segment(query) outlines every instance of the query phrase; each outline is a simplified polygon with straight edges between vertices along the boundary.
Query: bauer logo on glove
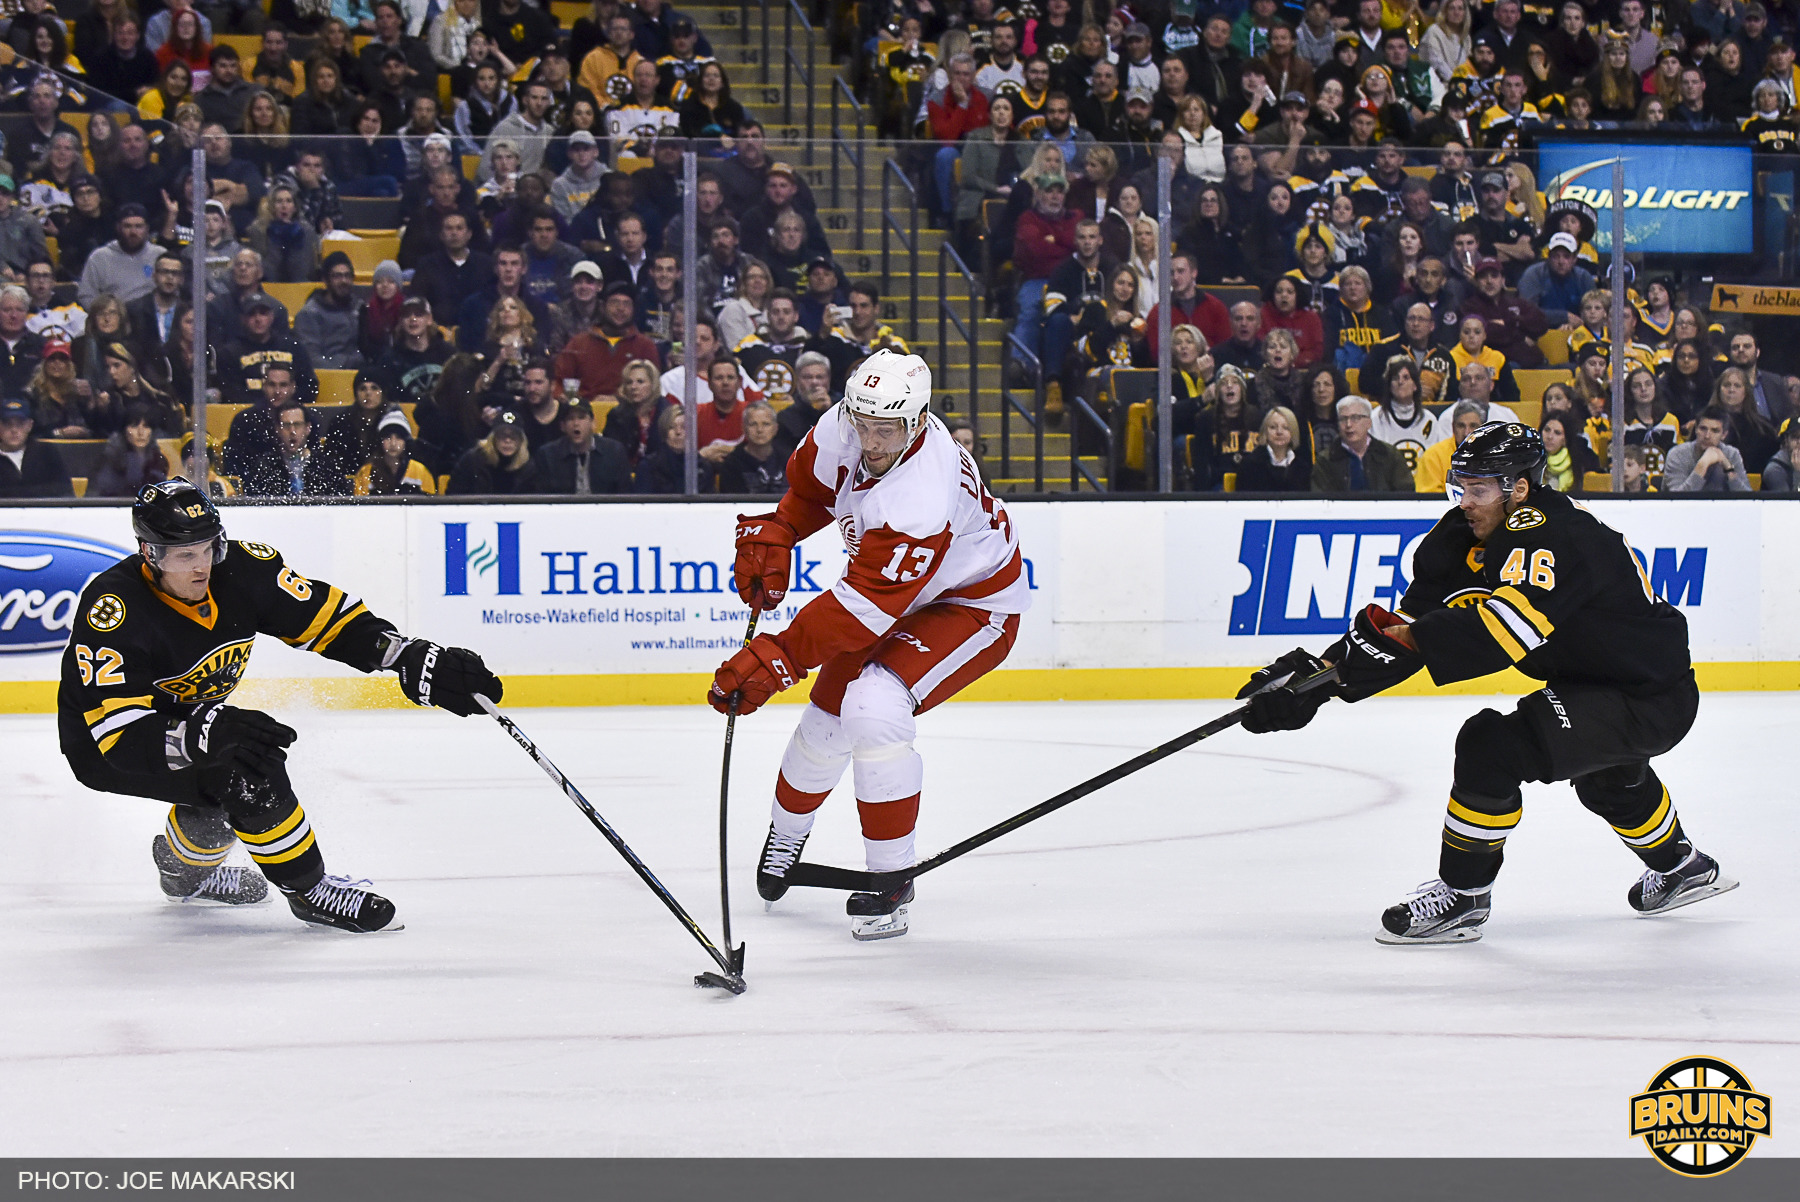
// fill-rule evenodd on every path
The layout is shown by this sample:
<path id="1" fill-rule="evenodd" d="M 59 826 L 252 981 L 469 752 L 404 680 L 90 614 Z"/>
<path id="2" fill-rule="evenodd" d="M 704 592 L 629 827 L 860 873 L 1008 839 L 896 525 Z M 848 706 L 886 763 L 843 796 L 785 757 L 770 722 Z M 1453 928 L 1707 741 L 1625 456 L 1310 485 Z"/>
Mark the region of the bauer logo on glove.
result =
<path id="1" fill-rule="evenodd" d="M 1406 621 L 1377 604 L 1370 604 L 1357 614 L 1351 628 L 1337 646 L 1340 694 L 1348 703 L 1365 699 L 1403 682 L 1425 665 L 1422 655 L 1400 638 L 1405 634 Z"/>

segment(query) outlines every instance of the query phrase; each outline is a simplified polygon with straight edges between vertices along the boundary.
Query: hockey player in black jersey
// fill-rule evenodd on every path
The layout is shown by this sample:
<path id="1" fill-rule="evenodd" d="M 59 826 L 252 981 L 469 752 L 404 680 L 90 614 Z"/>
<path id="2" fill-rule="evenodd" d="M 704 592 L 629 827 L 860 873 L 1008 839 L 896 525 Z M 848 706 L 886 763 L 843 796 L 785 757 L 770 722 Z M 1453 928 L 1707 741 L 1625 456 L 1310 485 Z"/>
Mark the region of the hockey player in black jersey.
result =
<path id="1" fill-rule="evenodd" d="M 1242 692 L 1251 707 L 1243 726 L 1254 733 L 1303 727 L 1330 695 L 1326 689 L 1297 694 L 1286 684 L 1335 663 L 1339 679 L 1336 695 L 1352 703 L 1388 689 L 1424 668 L 1439 686 L 1486 675 L 1511 665 L 1547 684 L 1521 700 L 1510 715 L 1487 708 L 1466 721 L 1456 740 L 1454 776 L 1442 833 L 1439 877 L 1384 913 L 1377 941 L 1397 944 L 1478 940 L 1508 834 L 1522 817 L 1521 782 L 1571 781 L 1582 805 L 1605 819 L 1646 868 L 1626 898 L 1638 913 L 1654 916 L 1737 886 L 1687 839 L 1667 791 L 1648 762 L 1677 745 L 1695 720 L 1699 696 L 1690 662 L 1685 618 L 1655 593 L 1626 540 L 1562 494 L 1540 486 L 1545 451 L 1536 430 L 1516 423 L 1488 423 L 1471 434 L 1451 457 L 1450 490 L 1457 503 L 1422 540 L 1398 615 L 1370 604 L 1342 640 L 1316 658 L 1299 649 L 1255 674 Z"/>
<path id="2" fill-rule="evenodd" d="M 131 513 L 140 551 L 101 573 L 83 591 L 62 667 L 58 703 L 60 745 L 78 780 L 96 791 L 151 798 L 171 804 L 165 830 L 151 845 L 164 893 L 173 900 L 241 904 L 263 901 L 273 881 L 300 920 L 360 932 L 400 929 L 393 904 L 360 881 L 326 874 L 320 848 L 284 769 L 295 731 L 266 714 L 225 704 L 242 677 L 259 632 L 365 671 L 394 670 L 408 699 L 465 716 L 479 711 L 476 693 L 500 701 L 503 686 L 475 653 L 405 637 L 341 588 L 300 575 L 267 545 L 228 540 L 213 501 L 185 479 L 176 478 L 141 489 Z M 262 873 L 222 864 L 239 840 Z"/>

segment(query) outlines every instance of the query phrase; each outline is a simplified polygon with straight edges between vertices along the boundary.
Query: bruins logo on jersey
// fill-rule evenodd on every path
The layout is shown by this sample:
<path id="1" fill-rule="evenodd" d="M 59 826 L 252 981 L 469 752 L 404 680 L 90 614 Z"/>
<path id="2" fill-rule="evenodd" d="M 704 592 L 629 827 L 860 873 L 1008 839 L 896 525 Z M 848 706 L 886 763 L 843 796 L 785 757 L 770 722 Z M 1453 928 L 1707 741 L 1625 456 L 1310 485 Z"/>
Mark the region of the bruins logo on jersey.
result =
<path id="1" fill-rule="evenodd" d="M 254 639 L 244 639 L 218 646 L 184 674 L 157 680 L 157 687 L 182 703 L 197 703 L 222 699 L 230 694 L 237 686 L 249 661 L 254 644 Z"/>
<path id="2" fill-rule="evenodd" d="M 105 633 L 118 628 L 123 622 L 126 615 L 126 607 L 121 598 L 111 593 L 100 596 L 93 604 L 87 614 L 87 623 L 94 631 Z"/>
<path id="3" fill-rule="evenodd" d="M 239 543 L 240 548 L 246 553 L 257 559 L 266 560 L 274 559 L 278 554 L 275 549 L 264 544 L 246 541 Z"/>
<path id="4" fill-rule="evenodd" d="M 1484 588 L 1470 588 L 1457 591 L 1446 597 L 1444 603 L 1447 607 L 1456 608 L 1464 608 L 1478 605 L 1490 595 L 1490 591 Z"/>
<path id="5" fill-rule="evenodd" d="M 1071 48 L 1066 44 L 1058 42 L 1049 44 L 1046 54 L 1049 62 L 1053 65 L 1059 65 L 1067 59 Z"/>
<path id="6" fill-rule="evenodd" d="M 610 77 L 602 84 L 602 89 L 606 96 L 615 102 L 623 103 L 633 93 L 633 85 L 629 77 L 621 73 Z"/>
<path id="7" fill-rule="evenodd" d="M 755 374 L 756 385 L 767 397 L 773 399 L 784 398 L 792 395 L 793 383 L 793 370 L 789 364 L 779 359 L 772 359 L 760 366 Z"/>
<path id="8" fill-rule="evenodd" d="M 1024 91 L 1023 86 L 1019 81 L 1008 78 L 1000 82 L 996 88 L 996 96 L 1005 96 L 1011 99 L 1015 99 Z"/>
<path id="9" fill-rule="evenodd" d="M 1546 516 L 1539 510 L 1528 505 L 1516 510 L 1507 517 L 1506 528 L 1511 531 L 1522 531 L 1531 529 L 1546 523 Z"/>

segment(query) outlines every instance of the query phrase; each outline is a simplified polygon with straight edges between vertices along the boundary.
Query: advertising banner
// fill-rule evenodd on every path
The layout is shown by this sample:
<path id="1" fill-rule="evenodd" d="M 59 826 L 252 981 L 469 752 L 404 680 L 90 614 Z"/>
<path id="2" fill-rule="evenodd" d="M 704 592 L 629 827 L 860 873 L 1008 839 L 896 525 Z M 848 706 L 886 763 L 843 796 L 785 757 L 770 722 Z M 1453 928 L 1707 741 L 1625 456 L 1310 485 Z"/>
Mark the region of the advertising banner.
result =
<path id="1" fill-rule="evenodd" d="M 277 547 L 296 571 L 340 585 L 407 632 L 480 650 L 524 705 L 684 700 L 741 641 L 748 613 L 729 585 L 737 504 L 688 505 L 477 505 L 230 507 L 225 514 L 229 533 Z M 1446 503 L 1317 501 L 1018 503 L 1007 506 L 1021 538 L 1032 602 L 1005 668 L 981 685 L 987 699 L 1228 695 L 1244 672 L 1296 646 L 1322 647 L 1369 601 L 1397 608 L 1411 579 L 1413 555 Z M 1790 548 L 1800 536 L 1800 508 L 1778 502 L 1696 502 L 1592 502 L 1590 508 L 1628 540 L 1655 589 L 1687 616 L 1695 661 L 1720 667 L 1702 679 L 1714 687 L 1800 687 L 1800 629 L 1789 612 L 1800 585 Z M 132 546 L 128 519 L 122 508 L 0 510 L 0 679 L 8 710 L 51 708 L 60 655 L 84 584 Z M 365 681 L 341 666 L 262 639 L 249 681 L 322 680 L 335 687 L 313 695 L 333 704 L 394 704 L 399 695 L 383 680 Z M 807 540 L 796 552 L 788 597 L 761 628 L 777 632 L 841 575 L 847 554 L 834 526 Z"/>
<path id="2" fill-rule="evenodd" d="M 1566 198 L 1583 200 L 1599 212 L 1599 227 L 1592 241 L 1602 253 L 1610 252 L 1612 228 L 1612 168 L 1615 157 L 1625 158 L 1626 237 L 1630 251 L 1663 254 L 1751 254 L 1754 250 L 1754 167 L 1751 147 L 1562 141 L 1549 134 L 1539 144 L 1539 172 L 1547 203 Z"/>

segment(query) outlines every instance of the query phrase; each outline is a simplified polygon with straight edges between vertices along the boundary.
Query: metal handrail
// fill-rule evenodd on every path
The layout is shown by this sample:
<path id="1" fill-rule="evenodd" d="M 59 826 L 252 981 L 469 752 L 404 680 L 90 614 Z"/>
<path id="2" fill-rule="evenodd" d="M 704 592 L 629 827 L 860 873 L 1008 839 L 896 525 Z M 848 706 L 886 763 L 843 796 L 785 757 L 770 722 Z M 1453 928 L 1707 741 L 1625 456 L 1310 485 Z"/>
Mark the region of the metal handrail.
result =
<path id="1" fill-rule="evenodd" d="M 1070 424 L 1070 491 L 1079 492 L 1079 479 L 1084 478 L 1095 491 L 1108 491 L 1112 476 L 1108 475 L 1108 484 L 1104 485 L 1081 461 L 1078 451 L 1080 423 L 1083 419 L 1100 431 L 1105 441 L 1104 461 L 1110 466 L 1112 459 L 1114 442 L 1111 427 L 1081 395 L 1075 394 L 1069 398 L 1070 410 L 1075 417 Z"/>
<path id="2" fill-rule="evenodd" d="M 978 411 L 979 383 L 978 336 L 980 292 L 975 279 L 952 245 L 947 241 L 940 244 L 938 260 L 938 370 L 940 378 L 947 379 L 948 341 L 949 326 L 953 323 L 964 340 L 967 351 L 968 420 L 979 436 Z M 952 265 L 964 281 L 970 297 L 970 312 L 967 323 L 952 308 L 948 299 L 949 269 Z"/>
<path id="3" fill-rule="evenodd" d="M 747 47 L 750 41 L 749 20 L 750 5 L 749 0 L 741 0 L 739 17 L 740 29 L 740 45 Z"/>
<path id="4" fill-rule="evenodd" d="M 910 281 L 910 311 L 909 342 L 918 339 L 919 282 L 918 277 L 919 224 L 917 190 L 905 172 L 891 158 L 884 161 L 881 189 L 882 216 L 881 241 L 882 280 L 891 280 L 889 232 L 899 239 L 908 256 L 907 270 Z M 889 179 L 897 179 L 906 191 L 910 213 L 909 233 L 901 229 L 893 214 L 889 199 Z"/>
<path id="5" fill-rule="evenodd" d="M 841 208 L 840 192 L 839 153 L 848 161 L 857 173 L 854 189 L 855 221 L 855 248 L 860 251 L 865 246 L 864 217 L 864 190 L 861 186 L 864 158 L 865 113 L 863 106 L 840 74 L 835 77 L 831 97 L 830 115 L 832 142 L 831 171 L 832 205 Z M 840 126 L 838 104 L 840 95 L 847 101 L 856 120 L 857 136 L 853 144 L 844 138 Z"/>
<path id="6" fill-rule="evenodd" d="M 771 48 L 770 39 L 769 0 L 760 0 L 760 8 L 762 35 L 760 63 L 760 82 L 765 85 L 770 84 L 770 54 Z"/>
<path id="7" fill-rule="evenodd" d="M 1010 419 L 1012 412 L 1017 411 L 1032 428 L 1034 435 L 1034 489 L 1042 493 L 1044 486 L 1044 427 L 1045 383 L 1040 359 L 1013 333 L 1009 332 L 1005 340 L 1025 371 L 1032 376 L 1034 400 L 1032 408 L 1026 409 L 1013 395 L 1004 352 L 1000 360 L 1001 388 L 1001 477 L 1011 477 Z"/>
<path id="8" fill-rule="evenodd" d="M 815 107 L 813 84 L 816 71 L 816 40 L 811 22 L 796 0 L 787 0 L 784 24 L 783 124 L 793 126 L 793 76 L 797 71 L 806 90 L 803 161 L 808 167 L 814 163 Z M 796 17 L 800 22 L 806 45 L 806 63 L 802 65 L 794 51 L 793 24 Z"/>

